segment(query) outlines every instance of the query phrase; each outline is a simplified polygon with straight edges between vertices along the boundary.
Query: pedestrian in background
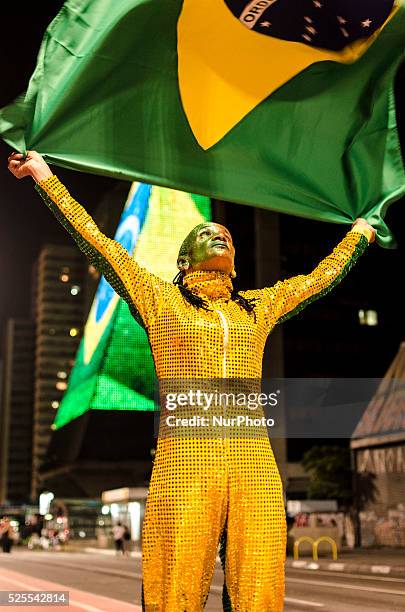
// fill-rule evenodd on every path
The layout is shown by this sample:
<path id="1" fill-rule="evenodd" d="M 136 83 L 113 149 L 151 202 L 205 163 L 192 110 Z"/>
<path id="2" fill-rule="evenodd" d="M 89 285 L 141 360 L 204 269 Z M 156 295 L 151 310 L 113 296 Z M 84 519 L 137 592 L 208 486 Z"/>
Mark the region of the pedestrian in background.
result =
<path id="1" fill-rule="evenodd" d="M 10 553 L 11 551 L 14 540 L 14 535 L 13 530 L 10 524 L 10 521 L 8 517 L 4 517 L 0 523 L 0 539 L 3 553 Z"/>
<path id="2" fill-rule="evenodd" d="M 117 522 L 117 524 L 112 528 L 112 532 L 114 540 L 115 547 L 117 555 L 118 555 L 121 551 L 123 555 L 125 554 L 124 545 L 124 537 L 125 529 L 121 522 Z"/>
<path id="3" fill-rule="evenodd" d="M 130 554 L 130 550 L 131 534 L 129 529 L 128 526 L 124 525 L 123 544 L 123 551 L 125 556 L 129 556 Z"/>

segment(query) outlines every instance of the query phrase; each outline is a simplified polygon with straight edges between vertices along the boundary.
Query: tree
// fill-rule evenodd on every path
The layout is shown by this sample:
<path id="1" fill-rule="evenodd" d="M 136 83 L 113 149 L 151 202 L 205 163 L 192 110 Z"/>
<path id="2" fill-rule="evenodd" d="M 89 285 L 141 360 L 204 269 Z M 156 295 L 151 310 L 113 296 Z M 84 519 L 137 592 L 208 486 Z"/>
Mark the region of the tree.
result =
<path id="1" fill-rule="evenodd" d="M 347 505 L 351 504 L 353 496 L 353 490 L 352 485 L 353 473 L 351 468 L 350 453 L 349 449 L 336 446 L 314 446 L 304 454 L 302 464 L 305 469 L 310 475 L 310 482 L 308 490 L 308 498 L 313 499 L 335 499 L 342 504 Z"/>

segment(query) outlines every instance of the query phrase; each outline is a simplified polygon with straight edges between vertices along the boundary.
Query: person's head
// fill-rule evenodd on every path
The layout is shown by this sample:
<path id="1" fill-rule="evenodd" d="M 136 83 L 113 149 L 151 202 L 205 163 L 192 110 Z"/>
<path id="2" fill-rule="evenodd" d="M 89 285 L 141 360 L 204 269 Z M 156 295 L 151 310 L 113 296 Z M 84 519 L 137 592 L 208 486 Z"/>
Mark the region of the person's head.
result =
<path id="1" fill-rule="evenodd" d="M 179 288 L 185 299 L 194 306 L 206 310 L 210 309 L 203 297 L 193 294 L 191 290 L 183 284 L 184 277 L 187 273 L 198 270 L 217 271 L 223 272 L 232 278 L 236 276 L 234 266 L 235 250 L 230 232 L 227 228 L 219 224 L 211 222 L 206 222 L 196 226 L 188 235 L 183 242 L 180 248 L 177 261 L 177 266 L 180 271 L 173 281 Z M 253 312 L 255 320 L 254 305 L 256 298 L 247 298 L 240 294 L 236 289 L 232 287 L 231 299 L 239 303 L 242 308 L 249 312 Z"/>
<path id="2" fill-rule="evenodd" d="M 178 269 L 186 274 L 191 271 L 198 270 L 210 270 L 221 271 L 233 277 L 235 276 L 234 265 L 235 250 L 230 232 L 227 228 L 219 224 L 211 222 L 206 222 L 198 225 L 192 229 L 181 245 L 178 256 L 177 263 Z"/>

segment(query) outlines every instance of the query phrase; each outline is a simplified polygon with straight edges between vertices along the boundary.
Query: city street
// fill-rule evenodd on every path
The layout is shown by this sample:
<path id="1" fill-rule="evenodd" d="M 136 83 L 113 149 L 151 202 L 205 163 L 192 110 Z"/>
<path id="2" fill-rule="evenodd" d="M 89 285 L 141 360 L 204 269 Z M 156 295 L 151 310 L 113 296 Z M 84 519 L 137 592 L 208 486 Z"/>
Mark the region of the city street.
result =
<path id="1" fill-rule="evenodd" d="M 71 603 L 69 609 L 91 612 L 140 612 L 141 557 L 119 558 L 112 555 L 84 553 L 16 551 L 10 555 L 0 554 L 0 590 L 69 590 Z M 316 610 L 326 612 L 399 612 L 405 609 L 405 584 L 402 578 L 369 576 L 350 574 L 338 575 L 334 572 L 294 569 L 288 568 L 285 612 L 298 612 Z M 210 612 L 221 610 L 222 571 L 218 564 L 215 574 L 206 610 Z M 47 609 L 60 610 L 60 607 L 48 606 Z M 22 610 L 31 608 L 19 606 Z"/>

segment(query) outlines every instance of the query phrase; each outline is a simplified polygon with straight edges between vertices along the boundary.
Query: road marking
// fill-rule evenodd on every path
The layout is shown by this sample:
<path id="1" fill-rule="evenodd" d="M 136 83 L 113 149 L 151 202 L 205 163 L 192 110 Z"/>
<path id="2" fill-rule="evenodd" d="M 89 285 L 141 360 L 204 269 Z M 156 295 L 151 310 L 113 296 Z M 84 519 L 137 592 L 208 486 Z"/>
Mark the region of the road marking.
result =
<path id="1" fill-rule="evenodd" d="M 84 550 L 86 553 L 106 555 L 109 556 L 117 556 L 115 550 L 111 549 L 99 549 L 95 547 L 85 547 Z M 142 555 L 141 551 L 133 551 L 129 553 L 131 557 L 141 559 Z M 216 563 L 220 564 L 221 562 L 220 557 L 218 554 L 216 558 Z"/>
<path id="2" fill-rule="evenodd" d="M 69 598 L 69 604 L 80 608 L 89 612 L 104 612 L 101 608 L 97 608 L 88 604 L 81 603 L 76 601 Z"/>
<path id="3" fill-rule="evenodd" d="M 325 607 L 325 604 L 317 602 L 299 599 L 289 597 L 285 597 L 285 602 L 288 603 L 305 605 L 311 607 Z"/>
<path id="4" fill-rule="evenodd" d="M 306 568 L 307 564 L 307 561 L 301 560 L 294 560 L 291 565 L 294 568 Z"/>
<path id="5" fill-rule="evenodd" d="M 341 572 L 344 571 L 345 565 L 344 563 L 329 563 L 327 567 L 328 567 L 328 570 L 333 571 L 337 571 Z"/>
<path id="6" fill-rule="evenodd" d="M 391 570 L 391 567 L 386 565 L 372 565 L 371 568 L 371 572 L 374 573 L 385 574 L 389 574 Z"/>
<path id="7" fill-rule="evenodd" d="M 84 550 L 87 553 L 95 554 L 99 554 L 109 556 L 113 556 L 117 557 L 116 551 L 112 549 L 100 549 L 93 547 L 85 547 Z M 130 551 L 130 556 L 134 558 L 142 558 L 142 554 L 141 551 Z"/>
<path id="8" fill-rule="evenodd" d="M 41 579 L 12 570 L 4 570 L 0 577 L 0 582 L 16 586 L 21 587 L 25 590 L 32 590 L 36 591 L 45 590 L 67 590 L 74 595 L 69 597 L 69 601 L 70 605 L 89 612 L 110 612 L 115 611 L 126 612 L 141 612 L 140 606 L 119 600 L 76 589 L 63 585 Z M 79 601 L 78 598 L 89 599 L 103 607 L 97 607 L 83 601 Z M 21 579 L 16 580 L 15 576 Z M 11 576 L 7 575 L 9 572 Z"/>
<path id="9" fill-rule="evenodd" d="M 405 590 L 401 591 L 390 589 L 386 589 L 373 587 L 369 586 L 351 585 L 340 582 L 339 581 L 338 585 L 334 582 L 319 581 L 313 580 L 309 580 L 294 578 L 288 578 L 288 582 L 292 582 L 304 584 L 310 584 L 315 586 L 334 587 L 342 588 L 350 590 L 364 591 L 371 592 L 387 594 L 400 595 L 405 596 Z"/>
<path id="10" fill-rule="evenodd" d="M 325 604 L 317 602 L 299 599 L 289 597 L 285 597 L 285 602 L 290 603 L 300 604 L 308 606 L 317 607 L 325 607 Z M 210 592 L 222 594 L 222 590 L 223 588 L 222 586 L 212 585 L 210 589 Z"/>
<path id="11" fill-rule="evenodd" d="M 25 590 L 29 590 L 38 591 L 43 590 L 38 587 L 32 586 L 27 584 L 27 582 L 23 582 L 7 577 L 2 576 L 1 579 L 2 581 L 13 585 L 18 587 L 22 587 Z M 97 608 L 93 606 L 79 602 L 74 600 L 69 596 L 69 607 L 72 605 L 88 611 L 89 612 L 105 612 L 101 608 Z"/>
<path id="12" fill-rule="evenodd" d="M 369 575 L 347 572 L 343 572 L 338 578 L 351 578 L 363 580 L 370 580 L 374 582 L 398 582 L 404 585 L 404 578 L 394 577 L 385 577 L 374 575 Z M 325 570 L 318 570 L 316 575 L 321 575 L 330 576 L 331 571 Z M 290 567 L 286 569 L 297 569 Z M 336 584 L 340 584 L 338 581 Z M 301 569 L 299 566 L 298 569 Z"/>
<path id="13" fill-rule="evenodd" d="M 62 567 L 77 570 L 81 569 L 87 571 L 87 572 L 100 573 L 119 576 L 123 578 L 128 578 L 132 580 L 135 578 L 142 579 L 142 574 L 135 572 L 131 572 L 123 570 L 110 568 L 109 566 L 94 566 L 93 563 L 90 567 L 87 565 L 74 564 L 63 562 L 53 562 L 42 560 L 36 562 L 46 566 L 49 565 Z"/>

